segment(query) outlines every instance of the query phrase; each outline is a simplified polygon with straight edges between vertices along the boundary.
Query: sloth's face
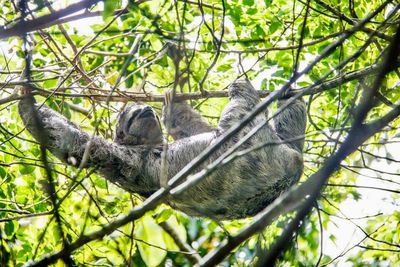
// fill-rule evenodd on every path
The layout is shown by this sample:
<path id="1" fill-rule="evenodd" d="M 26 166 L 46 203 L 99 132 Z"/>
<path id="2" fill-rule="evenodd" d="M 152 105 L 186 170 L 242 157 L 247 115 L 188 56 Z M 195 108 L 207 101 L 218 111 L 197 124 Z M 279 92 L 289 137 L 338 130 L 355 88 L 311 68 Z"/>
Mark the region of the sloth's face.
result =
<path id="1" fill-rule="evenodd" d="M 158 118 L 154 111 L 150 106 L 134 104 L 130 106 L 126 107 L 119 117 L 118 123 L 116 129 L 116 133 L 114 141 L 118 144 L 125 145 L 151 145 L 158 144 L 162 143 L 162 133 L 160 123 Z"/>

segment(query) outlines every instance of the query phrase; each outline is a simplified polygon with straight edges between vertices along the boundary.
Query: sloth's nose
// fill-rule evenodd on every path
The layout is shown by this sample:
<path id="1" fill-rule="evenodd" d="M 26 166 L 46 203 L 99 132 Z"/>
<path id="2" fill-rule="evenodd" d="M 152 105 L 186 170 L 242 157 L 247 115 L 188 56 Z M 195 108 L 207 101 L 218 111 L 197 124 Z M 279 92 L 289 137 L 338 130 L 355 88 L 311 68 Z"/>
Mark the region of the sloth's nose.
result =
<path id="1" fill-rule="evenodd" d="M 152 108 L 149 106 L 145 106 L 147 107 L 144 107 L 139 115 L 140 119 L 141 118 L 151 117 L 154 116 Z"/>

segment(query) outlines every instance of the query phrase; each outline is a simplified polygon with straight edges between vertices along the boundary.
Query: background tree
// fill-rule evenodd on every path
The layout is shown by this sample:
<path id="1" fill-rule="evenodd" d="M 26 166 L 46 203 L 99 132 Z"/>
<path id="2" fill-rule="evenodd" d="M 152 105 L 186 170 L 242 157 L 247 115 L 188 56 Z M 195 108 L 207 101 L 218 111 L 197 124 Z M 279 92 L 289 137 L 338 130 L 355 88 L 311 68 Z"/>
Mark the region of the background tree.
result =
<path id="1" fill-rule="evenodd" d="M 130 266 L 193 265 L 211 266 L 221 262 L 237 266 L 276 264 L 302 266 L 335 264 L 395 266 L 400 263 L 399 212 L 399 103 L 399 5 L 394 1 L 252 1 L 141 1 L 83 0 L 78 2 L 41 0 L 37 1 L 0 1 L 0 46 L 2 54 L 0 58 L 0 178 L 0 259 L 4 265 L 20 265 L 29 261 L 32 265 L 49 264 L 60 260 L 69 265 L 126 265 Z M 21 98 L 20 89 L 28 84 L 36 98 L 64 115 L 88 132 L 112 138 L 117 115 L 128 101 L 146 101 L 160 111 L 164 91 L 175 88 L 177 98 L 187 100 L 215 125 L 226 102 L 227 86 L 238 77 L 248 77 L 266 100 L 248 116 L 261 112 L 268 106 L 271 115 L 280 111 L 273 102 L 292 88 L 308 101 L 308 125 L 305 150 L 305 170 L 301 182 L 255 217 L 239 221 L 219 222 L 204 218 L 191 218 L 164 205 L 152 209 L 154 203 L 127 193 L 95 174 L 93 170 L 83 170 L 65 166 L 48 153 L 24 131 L 17 109 L 17 100 Z M 238 152 L 227 157 L 241 156 Z"/>

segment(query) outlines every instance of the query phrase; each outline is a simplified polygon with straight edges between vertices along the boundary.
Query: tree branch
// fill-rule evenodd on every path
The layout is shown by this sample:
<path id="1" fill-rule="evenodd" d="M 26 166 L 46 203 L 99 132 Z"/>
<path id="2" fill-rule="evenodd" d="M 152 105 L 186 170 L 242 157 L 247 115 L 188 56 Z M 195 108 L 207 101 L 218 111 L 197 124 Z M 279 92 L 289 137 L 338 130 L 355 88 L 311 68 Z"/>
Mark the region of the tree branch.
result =
<path id="1" fill-rule="evenodd" d="M 359 70 L 346 73 L 324 82 L 316 86 L 310 85 L 312 86 L 303 87 L 296 90 L 298 92 L 309 91 L 303 95 L 310 95 L 326 91 L 351 81 L 367 77 L 367 76 L 376 74 L 379 69 L 379 65 L 373 65 L 366 68 Z M 118 91 L 118 92 L 110 96 L 110 102 L 125 102 L 129 101 L 146 102 L 164 102 L 165 96 L 163 95 L 148 94 Z M 46 97 L 52 95 L 73 98 L 81 98 L 83 97 L 103 101 L 107 99 L 108 95 L 98 94 L 83 94 L 63 93 L 55 92 L 41 88 L 37 86 L 31 86 L 35 89 L 32 92 L 33 95 L 40 95 Z M 203 96 L 201 92 L 195 93 L 177 93 L 175 97 L 176 101 L 195 100 L 207 98 L 217 98 L 228 97 L 228 91 L 224 90 L 219 90 L 217 91 L 207 91 Z M 0 100 L 0 105 L 21 99 L 21 95 L 13 94 Z M 0 83 L 0 86 L 7 87 L 14 87 L 17 85 L 25 85 L 27 81 L 16 81 L 18 82 Z M 271 93 L 268 91 L 258 90 L 260 97 L 266 97 Z M 295 93 L 289 93 L 288 96 L 293 96 Z M 311 87 L 315 87 L 312 90 L 308 91 Z M 397 62 L 396 68 L 400 65 Z"/>
<path id="2" fill-rule="evenodd" d="M 65 8 L 54 12 L 36 19 L 24 21 L 25 20 L 21 20 L 12 27 L 7 29 L 0 30 L 0 39 L 6 38 L 14 36 L 21 36 L 29 32 L 42 29 L 48 27 L 50 23 L 54 21 L 84 9 L 88 8 L 102 0 L 83 0 L 77 3 L 72 4 Z"/>

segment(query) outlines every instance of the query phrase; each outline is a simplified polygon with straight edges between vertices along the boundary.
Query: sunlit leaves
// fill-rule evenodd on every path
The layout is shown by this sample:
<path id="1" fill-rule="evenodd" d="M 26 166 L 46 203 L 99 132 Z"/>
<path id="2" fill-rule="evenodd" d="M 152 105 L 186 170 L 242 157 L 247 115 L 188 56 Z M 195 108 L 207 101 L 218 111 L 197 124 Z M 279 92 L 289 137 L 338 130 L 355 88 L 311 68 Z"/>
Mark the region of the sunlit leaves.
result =
<path id="1" fill-rule="evenodd" d="M 166 245 L 163 236 L 163 232 L 161 227 L 157 225 L 151 217 L 147 216 L 138 221 L 138 228 L 136 232 L 136 237 L 144 242 L 139 242 L 138 247 L 142 257 L 145 262 L 148 266 L 158 266 L 164 259 L 166 255 Z"/>
<path id="2" fill-rule="evenodd" d="M 121 7 L 122 1 L 120 0 L 104 0 L 104 8 L 103 17 L 106 18 L 111 15 L 113 14 L 113 12 Z"/>

